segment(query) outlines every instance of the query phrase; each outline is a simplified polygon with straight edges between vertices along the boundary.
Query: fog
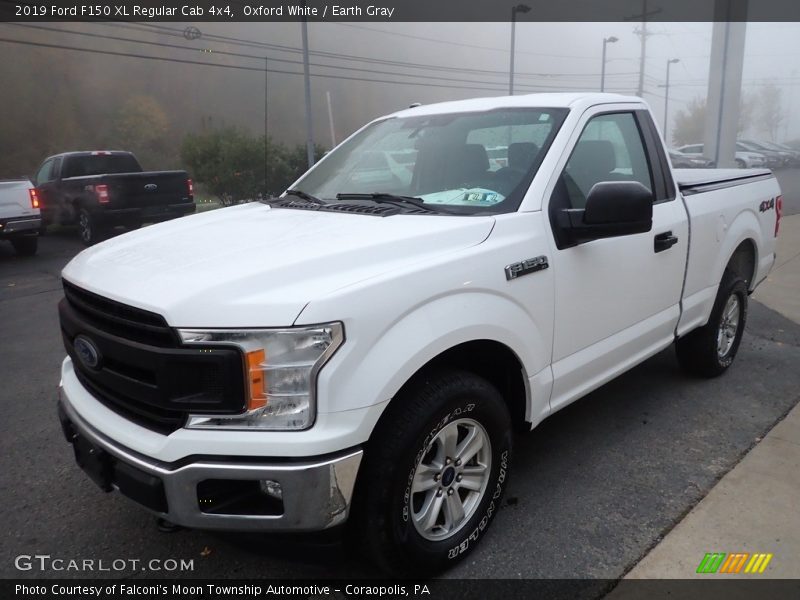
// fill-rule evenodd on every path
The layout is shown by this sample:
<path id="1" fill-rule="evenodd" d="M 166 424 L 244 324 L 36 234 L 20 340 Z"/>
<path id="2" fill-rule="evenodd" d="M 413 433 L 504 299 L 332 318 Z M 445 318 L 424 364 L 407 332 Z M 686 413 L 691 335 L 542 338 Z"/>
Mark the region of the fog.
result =
<path id="1" fill-rule="evenodd" d="M 142 158 L 147 168 L 180 167 L 180 146 L 185 134 L 233 126 L 260 137 L 265 131 L 265 63 L 267 67 L 267 128 L 272 139 L 290 144 L 304 142 L 305 127 L 300 24 L 231 24 L 221 23 L 109 24 L 46 23 L 33 28 L 14 24 L 0 24 L 0 39 L 53 45 L 49 47 L 0 42 L 0 107 L 0 177 L 29 176 L 47 154 L 75 149 L 120 148 L 148 133 L 148 149 Z M 454 99 L 508 94 L 510 23 L 310 23 L 309 32 L 314 142 L 329 148 L 332 143 L 327 98 L 330 94 L 333 128 L 338 141 L 375 116 L 406 107 L 413 102 L 428 103 Z M 614 36 L 619 41 L 607 44 L 606 91 L 630 94 L 637 92 L 641 43 L 637 23 L 521 23 L 517 24 L 515 93 L 600 90 L 602 39 Z M 742 90 L 746 108 L 740 124 L 741 136 L 782 142 L 800 139 L 798 112 L 800 73 L 800 26 L 795 23 L 750 23 L 747 28 Z M 681 113 L 704 101 L 707 91 L 712 23 L 650 23 L 648 27 L 643 94 L 662 127 L 667 60 L 680 59 L 671 65 L 667 140 L 672 146 Z M 200 39 L 185 39 L 186 26 L 195 26 Z M 764 99 L 767 87 L 775 90 L 770 101 Z M 92 50 L 83 53 L 63 46 Z"/>

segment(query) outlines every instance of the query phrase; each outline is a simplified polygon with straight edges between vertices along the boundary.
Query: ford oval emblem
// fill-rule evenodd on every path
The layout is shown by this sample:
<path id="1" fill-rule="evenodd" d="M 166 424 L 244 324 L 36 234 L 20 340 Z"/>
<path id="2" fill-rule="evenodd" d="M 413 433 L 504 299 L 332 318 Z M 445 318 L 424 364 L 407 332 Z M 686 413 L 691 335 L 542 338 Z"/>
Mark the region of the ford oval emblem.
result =
<path id="1" fill-rule="evenodd" d="M 86 368 L 93 369 L 97 369 L 100 364 L 101 356 L 99 350 L 91 340 L 83 335 L 78 335 L 74 340 L 73 345 L 79 360 Z"/>
<path id="2" fill-rule="evenodd" d="M 149 183 L 144 186 L 144 189 L 148 191 L 153 191 L 157 190 L 158 186 L 157 185 L 153 183 Z"/>

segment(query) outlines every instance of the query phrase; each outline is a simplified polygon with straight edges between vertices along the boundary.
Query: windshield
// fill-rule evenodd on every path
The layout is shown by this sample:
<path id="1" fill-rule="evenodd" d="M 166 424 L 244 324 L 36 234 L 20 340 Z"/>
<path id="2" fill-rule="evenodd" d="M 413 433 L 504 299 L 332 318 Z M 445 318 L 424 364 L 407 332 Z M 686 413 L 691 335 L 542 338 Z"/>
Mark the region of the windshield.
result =
<path id="1" fill-rule="evenodd" d="M 432 115 L 388 119 L 374 123 L 334 150 L 292 188 L 326 201 L 366 200 L 362 198 L 348 198 L 351 194 L 401 196 L 418 199 L 431 209 L 441 208 L 441 212 L 463 214 L 512 212 L 517 209 L 524 194 L 567 113 L 566 109 L 535 108 L 508 108 L 481 112 Z"/>

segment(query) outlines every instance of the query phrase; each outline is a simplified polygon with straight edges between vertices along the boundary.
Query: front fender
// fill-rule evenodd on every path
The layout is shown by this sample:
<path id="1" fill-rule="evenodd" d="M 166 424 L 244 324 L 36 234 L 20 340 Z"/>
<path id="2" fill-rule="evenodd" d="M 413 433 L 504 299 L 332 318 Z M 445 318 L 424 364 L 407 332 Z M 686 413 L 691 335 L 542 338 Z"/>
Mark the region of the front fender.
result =
<path id="1" fill-rule="evenodd" d="M 354 376 L 340 386 L 338 394 L 344 397 L 361 398 L 361 403 L 369 404 L 393 398 L 404 384 L 425 365 L 444 352 L 463 343 L 478 340 L 491 340 L 505 345 L 520 359 L 525 379 L 544 369 L 549 361 L 549 347 L 543 334 L 523 308 L 512 300 L 487 290 L 464 293 L 456 293 L 436 298 L 402 315 L 376 336 L 375 343 L 364 355 L 354 349 L 352 359 L 359 360 Z M 492 315 L 491 323 L 486 317 Z"/>

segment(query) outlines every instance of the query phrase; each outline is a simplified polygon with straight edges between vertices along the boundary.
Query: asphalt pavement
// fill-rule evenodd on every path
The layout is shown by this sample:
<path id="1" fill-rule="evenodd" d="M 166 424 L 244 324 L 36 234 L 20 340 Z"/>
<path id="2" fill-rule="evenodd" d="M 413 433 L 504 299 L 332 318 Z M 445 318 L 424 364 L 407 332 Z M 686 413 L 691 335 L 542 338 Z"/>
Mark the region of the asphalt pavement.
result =
<path id="1" fill-rule="evenodd" d="M 513 473 L 503 508 L 479 548 L 466 561 L 443 576 L 450 578 L 565 578 L 616 579 L 631 569 L 800 399 L 800 326 L 753 300 L 748 325 L 736 362 L 726 375 L 716 380 L 693 379 L 682 374 L 670 348 L 547 420 L 533 432 L 517 437 Z M 14 557 L 23 554 L 46 554 L 67 559 L 186 559 L 194 559 L 194 570 L 178 574 L 129 569 L 95 574 L 100 576 L 147 577 L 258 578 L 375 577 L 373 567 L 345 551 L 336 536 L 296 538 L 282 536 L 223 534 L 184 530 L 173 533 L 158 532 L 153 518 L 118 494 L 102 494 L 75 464 L 70 449 L 61 434 L 54 408 L 59 367 L 63 354 L 55 306 L 61 296 L 58 274 L 62 266 L 82 248 L 69 231 L 42 237 L 39 256 L 25 259 L 14 257 L 8 244 L 0 244 L 0 394 L 6 413 L 0 421 L 0 467 L 3 477 L 0 518 L 6 532 L 0 555 L 0 577 L 79 577 L 85 572 L 17 571 Z M 778 175 L 785 188 L 785 214 L 800 213 L 800 174 L 795 171 Z"/>

